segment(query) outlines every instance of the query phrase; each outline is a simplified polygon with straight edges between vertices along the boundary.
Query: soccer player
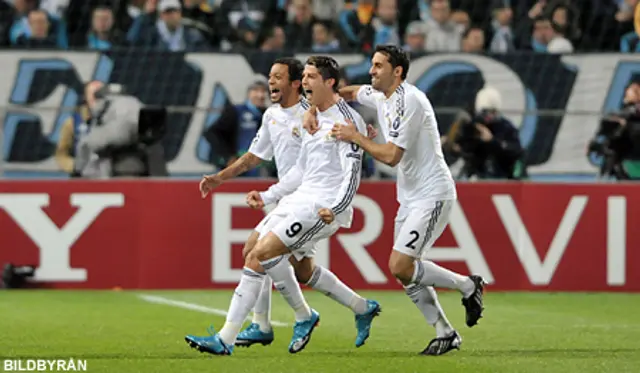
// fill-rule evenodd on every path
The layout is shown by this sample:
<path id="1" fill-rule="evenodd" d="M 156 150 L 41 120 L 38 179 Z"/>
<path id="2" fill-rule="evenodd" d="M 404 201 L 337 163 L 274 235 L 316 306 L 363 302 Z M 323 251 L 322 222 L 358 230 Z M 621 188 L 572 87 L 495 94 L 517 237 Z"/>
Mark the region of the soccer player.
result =
<path id="1" fill-rule="evenodd" d="M 364 150 L 383 163 L 398 167 L 397 186 L 397 196 L 400 207 L 395 219 L 394 244 L 389 263 L 390 270 L 403 285 L 407 294 L 422 312 L 428 323 L 435 326 L 437 337 L 431 341 L 422 353 L 429 355 L 440 355 L 460 347 L 461 337 L 448 321 L 439 303 L 433 287 L 440 287 L 458 290 L 462 295 L 462 303 L 466 310 L 466 324 L 470 327 L 474 326 L 482 316 L 484 280 L 479 276 L 462 276 L 421 258 L 446 228 L 451 209 L 457 196 L 454 180 L 444 160 L 434 111 L 426 95 L 417 88 L 405 81 L 409 67 L 409 58 L 403 50 L 395 46 L 385 45 L 377 47 L 372 58 L 371 85 L 345 87 L 340 92 L 342 97 L 376 109 L 380 126 L 387 143 L 379 144 L 361 135 L 357 128 L 350 124 L 335 126 L 332 132 L 338 139 L 361 146 Z"/>
<path id="2" fill-rule="evenodd" d="M 226 169 L 214 175 L 205 176 L 199 185 L 203 197 L 224 181 L 232 178 L 259 164 L 263 160 L 269 160 L 275 155 L 279 175 L 285 175 L 295 164 L 299 156 L 302 133 L 302 115 L 309 105 L 304 99 L 300 99 L 301 88 L 300 83 L 303 67 L 299 61 L 291 58 L 283 58 L 275 61 L 270 73 L 269 84 L 273 105 L 265 114 L 261 128 L 248 152 Z M 297 260 L 290 260 L 296 270 L 297 277 L 311 287 L 320 291 L 353 310 L 356 315 L 356 325 L 357 329 L 356 346 L 360 347 L 368 338 L 372 319 L 378 314 L 380 309 L 377 302 L 367 300 L 356 294 L 327 269 L 314 264 L 312 257 L 315 252 L 315 242 L 304 244 L 305 255 L 294 256 Z M 227 323 L 220 334 L 228 347 L 234 344 L 231 340 L 235 339 L 235 345 L 247 346 L 255 343 L 270 344 L 274 338 L 270 323 L 269 314 L 271 303 L 271 279 L 265 275 L 265 280 L 255 305 L 254 320 L 246 330 L 235 336 L 246 316 L 238 316 L 237 312 L 228 314 Z M 187 336 L 186 340 L 191 346 L 207 352 L 220 353 L 220 346 L 214 337 L 199 337 Z M 245 265 L 251 268 L 250 258 L 246 256 L 253 248 L 264 225 L 270 218 L 270 214 L 262 220 L 248 240 L 243 251 L 247 261 Z M 276 284 L 277 288 L 295 294 L 299 293 L 300 289 L 289 268 L 286 279 Z M 302 307 L 300 319 L 305 320 L 311 316 L 310 310 L 301 303 L 296 303 L 296 307 Z M 290 347 L 290 352 L 298 352 L 305 347 L 299 343 L 294 346 L 295 334 Z M 278 202 L 279 207 L 287 204 L 287 196 L 269 202 Z M 222 350 L 222 354 L 230 354 L 233 348 Z M 253 262 L 260 272 L 264 272 L 257 262 Z M 239 285 L 235 292 L 247 290 Z"/>

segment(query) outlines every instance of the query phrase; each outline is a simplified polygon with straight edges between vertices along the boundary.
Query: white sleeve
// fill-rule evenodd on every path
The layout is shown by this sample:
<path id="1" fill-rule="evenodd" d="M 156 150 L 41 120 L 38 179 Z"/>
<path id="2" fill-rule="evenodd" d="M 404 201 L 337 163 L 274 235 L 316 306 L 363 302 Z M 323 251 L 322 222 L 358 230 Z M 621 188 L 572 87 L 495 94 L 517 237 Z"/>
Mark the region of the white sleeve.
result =
<path id="1" fill-rule="evenodd" d="M 362 160 L 363 156 L 363 151 L 361 147 L 354 143 L 339 141 L 339 151 L 338 151 L 343 172 L 343 180 L 339 189 L 335 200 L 331 207 L 333 214 L 337 215 L 345 211 L 351 204 L 360 184 Z M 366 136 L 366 125 L 363 119 L 357 113 L 351 112 L 355 120 L 353 121 L 360 133 Z"/>
<path id="2" fill-rule="evenodd" d="M 357 102 L 365 106 L 372 108 L 376 108 L 376 102 L 379 100 L 382 93 L 374 90 L 371 85 L 363 85 L 357 90 L 356 96 Z"/>
<path id="3" fill-rule="evenodd" d="M 306 162 L 306 155 L 301 151 L 296 163 L 283 177 L 281 177 L 277 183 L 269 187 L 267 191 L 259 193 L 265 205 L 276 203 L 285 196 L 292 193 L 301 185 Z"/>
<path id="4" fill-rule="evenodd" d="M 397 103 L 396 112 L 396 116 L 392 123 L 392 127 L 389 133 L 389 142 L 390 142 L 405 150 L 417 138 L 422 119 L 420 116 L 421 111 L 421 107 L 419 102 L 416 98 L 406 94 L 404 98 Z"/>
<path id="5" fill-rule="evenodd" d="M 264 160 L 269 161 L 273 158 L 274 154 L 273 146 L 269 132 L 269 126 L 270 116 L 267 111 L 263 116 L 261 126 L 254 138 L 252 142 L 248 151 L 258 157 Z"/>

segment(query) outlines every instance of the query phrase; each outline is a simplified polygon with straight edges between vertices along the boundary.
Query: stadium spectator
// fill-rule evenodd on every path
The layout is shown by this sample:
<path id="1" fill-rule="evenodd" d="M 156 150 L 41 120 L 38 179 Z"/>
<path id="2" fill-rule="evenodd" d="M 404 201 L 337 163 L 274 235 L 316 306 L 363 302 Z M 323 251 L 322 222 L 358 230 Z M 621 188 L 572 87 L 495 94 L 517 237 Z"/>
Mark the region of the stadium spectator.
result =
<path id="1" fill-rule="evenodd" d="M 275 24 L 281 24 L 285 21 L 280 17 L 280 10 L 278 2 L 273 0 L 221 0 L 219 8 L 216 12 L 217 14 L 217 27 L 221 31 L 224 48 L 227 49 L 240 40 L 241 33 L 238 32 L 238 26 L 242 24 L 247 26 L 258 34 L 257 39 Z"/>
<path id="2" fill-rule="evenodd" d="M 454 22 L 451 18 L 451 10 L 449 0 L 432 0 L 430 6 L 431 17 L 427 22 L 427 31 L 426 50 L 430 52 L 453 52 L 460 51 L 462 35 L 464 28 Z"/>
<path id="3" fill-rule="evenodd" d="M 216 16 L 212 7 L 208 2 L 208 0 L 183 0 L 183 6 L 182 13 L 185 24 L 197 29 L 206 37 L 211 47 L 219 47 L 221 42 L 220 38 L 221 34 L 216 24 Z"/>
<path id="4" fill-rule="evenodd" d="M 578 16 L 578 10 L 569 3 L 566 4 L 560 4 L 553 8 L 551 12 L 551 19 L 553 23 L 568 40 L 572 42 L 579 40 L 581 35 L 581 31 L 577 24 L 576 19 Z"/>
<path id="5" fill-rule="evenodd" d="M 312 12 L 311 0 L 292 0 L 293 19 L 286 25 L 286 34 L 287 48 L 291 50 L 307 50 L 311 48 L 313 41 L 313 25 L 316 20 Z"/>
<path id="6" fill-rule="evenodd" d="M 500 0 L 496 2 L 492 11 L 492 20 L 489 29 L 490 40 L 489 50 L 494 53 L 506 53 L 515 51 L 516 48 L 514 42 L 514 33 L 512 29 L 513 12 L 511 7 L 503 1 Z"/>
<path id="7" fill-rule="evenodd" d="M 565 35 L 565 29 L 553 22 L 551 22 L 551 26 L 550 28 L 551 32 L 550 36 L 550 40 L 547 46 L 547 52 L 556 54 L 557 53 L 561 54 L 564 53 L 571 53 L 575 50 L 571 42 Z"/>
<path id="8" fill-rule="evenodd" d="M 569 40 L 564 36 L 560 27 L 555 24 L 547 17 L 541 16 L 536 19 L 534 23 L 534 28 L 532 46 L 533 50 L 537 52 L 558 53 L 570 53 L 574 51 L 573 46 Z"/>
<path id="9" fill-rule="evenodd" d="M 372 51 L 373 35 L 375 32 L 371 24 L 375 14 L 375 0 L 358 0 L 356 6 L 352 9 L 345 10 L 340 15 L 340 28 L 345 39 L 345 43 L 352 48 L 366 52 Z"/>
<path id="10" fill-rule="evenodd" d="M 471 19 L 468 13 L 462 10 L 456 10 L 452 12 L 451 13 L 451 21 L 457 25 L 464 31 L 465 31 L 471 27 Z"/>
<path id="11" fill-rule="evenodd" d="M 89 49 L 100 50 L 108 50 L 117 45 L 121 44 L 122 40 L 122 36 L 113 28 L 114 24 L 114 16 L 112 10 L 107 7 L 98 7 L 93 11 L 92 20 L 92 28 L 87 37 L 87 46 Z"/>
<path id="12" fill-rule="evenodd" d="M 425 47 L 427 34 L 426 31 L 426 24 L 421 21 L 413 21 L 408 25 L 406 30 L 404 39 L 405 43 L 404 48 L 407 51 L 413 53 L 422 53 L 426 51 Z"/>
<path id="13" fill-rule="evenodd" d="M 0 47 L 7 46 L 10 44 L 10 31 L 14 18 L 15 9 L 8 3 L 0 0 Z"/>
<path id="14" fill-rule="evenodd" d="M 38 9 L 36 0 L 14 0 L 13 4 L 15 8 L 14 17 L 14 21 L 10 30 L 10 40 L 12 44 L 16 44 L 19 37 L 23 36 L 20 41 L 21 46 L 25 46 L 26 41 L 30 40 L 32 31 L 30 25 L 29 15 L 31 11 Z M 46 43 L 42 38 L 36 37 L 41 41 L 34 43 L 42 46 L 43 41 L 49 48 L 51 40 L 55 41 L 53 46 L 63 49 L 68 47 L 68 40 L 66 32 L 66 27 L 63 20 L 54 18 L 44 11 L 39 14 L 46 16 L 47 20 L 46 25 L 48 31 Z M 40 21 L 41 17 L 37 15 L 35 21 Z M 27 44 L 33 44 L 31 41 Z"/>
<path id="15" fill-rule="evenodd" d="M 247 98 L 245 102 L 238 105 L 227 105 L 221 116 L 207 131 L 204 136 L 211 145 L 214 152 L 212 156 L 214 163 L 223 167 L 232 163 L 249 149 L 250 145 L 259 129 L 262 122 L 262 117 L 266 109 L 266 102 L 268 87 L 264 81 L 257 81 L 250 85 L 247 91 Z M 250 177 L 260 176 L 260 172 L 257 168 L 246 173 L 241 176 Z"/>
<path id="16" fill-rule="evenodd" d="M 60 19 L 64 18 L 68 7 L 71 0 L 39 0 L 39 9 L 44 10 L 46 13 L 55 18 Z"/>
<path id="17" fill-rule="evenodd" d="M 312 8 L 312 12 L 316 19 L 328 21 L 333 21 L 337 20 L 345 5 L 345 0 L 311 0 Z"/>
<path id="18" fill-rule="evenodd" d="M 260 30 L 255 27 L 256 25 L 246 19 L 241 20 L 236 28 L 235 33 L 238 39 L 236 41 L 233 45 L 229 44 L 226 40 L 222 42 L 221 46 L 224 51 L 228 48 L 233 48 L 230 50 L 240 52 L 249 49 L 255 49 L 257 46 L 258 33 Z"/>
<path id="19" fill-rule="evenodd" d="M 315 53 L 332 53 L 340 51 L 340 44 L 338 40 L 335 36 L 335 33 L 333 29 L 333 26 L 330 21 L 316 21 L 313 26 L 313 42 L 311 50 Z"/>
<path id="20" fill-rule="evenodd" d="M 378 0 L 376 15 L 372 22 L 374 33 L 373 47 L 384 44 L 391 44 L 396 45 L 400 44 L 397 8 L 397 0 Z"/>
<path id="21" fill-rule="evenodd" d="M 634 13 L 633 17 L 634 23 L 634 30 L 626 33 L 621 37 L 620 44 L 620 51 L 624 53 L 635 52 L 640 52 L 640 6 L 636 3 L 635 7 L 633 11 Z M 631 6 L 625 0 L 624 5 L 627 7 Z"/>
<path id="22" fill-rule="evenodd" d="M 473 27 L 464 32 L 462 40 L 461 51 L 465 53 L 480 53 L 484 51 L 485 41 L 485 36 L 484 32 L 481 28 L 477 27 Z"/>
<path id="23" fill-rule="evenodd" d="M 151 23 L 149 19 L 143 22 L 137 44 L 159 50 L 170 51 L 186 51 L 190 52 L 197 51 L 202 51 L 207 49 L 206 41 L 198 30 L 183 23 L 182 14 L 182 9 L 179 0 L 161 0 L 158 6 L 159 18 L 155 23 Z"/>
<path id="24" fill-rule="evenodd" d="M 267 31 L 264 37 L 264 39 L 260 44 L 260 50 L 264 52 L 276 52 L 283 51 L 285 47 L 286 43 L 286 38 L 285 33 L 282 27 L 278 26 L 271 26 Z"/>
<path id="25" fill-rule="evenodd" d="M 18 37 L 15 43 L 15 46 L 31 48 L 54 48 L 58 47 L 55 35 L 50 34 L 50 20 L 45 11 L 39 10 L 33 10 L 29 12 L 28 19 L 29 34 L 23 34 Z"/>

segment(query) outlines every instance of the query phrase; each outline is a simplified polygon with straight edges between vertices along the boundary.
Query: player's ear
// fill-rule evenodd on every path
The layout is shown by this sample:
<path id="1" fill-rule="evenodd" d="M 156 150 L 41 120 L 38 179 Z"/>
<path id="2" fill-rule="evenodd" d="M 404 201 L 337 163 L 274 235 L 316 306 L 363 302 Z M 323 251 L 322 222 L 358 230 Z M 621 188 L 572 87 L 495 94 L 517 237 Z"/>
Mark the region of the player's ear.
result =
<path id="1" fill-rule="evenodd" d="M 293 80 L 291 84 L 292 88 L 297 91 L 300 90 L 301 85 L 301 81 L 299 80 Z"/>
<path id="2" fill-rule="evenodd" d="M 402 67 L 400 66 L 396 66 L 394 69 L 394 76 L 397 77 L 401 77 L 402 73 Z"/>

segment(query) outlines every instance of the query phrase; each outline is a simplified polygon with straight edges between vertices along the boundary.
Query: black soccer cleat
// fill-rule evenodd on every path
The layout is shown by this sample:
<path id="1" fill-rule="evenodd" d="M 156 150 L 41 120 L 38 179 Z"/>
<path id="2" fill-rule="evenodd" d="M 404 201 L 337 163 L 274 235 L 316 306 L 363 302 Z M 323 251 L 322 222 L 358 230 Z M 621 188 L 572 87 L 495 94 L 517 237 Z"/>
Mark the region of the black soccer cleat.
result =
<path id="1" fill-rule="evenodd" d="M 436 356 L 442 355 L 450 351 L 455 349 L 459 350 L 462 342 L 462 339 L 459 334 L 455 331 L 447 336 L 432 339 L 428 345 L 421 353 L 421 355 L 425 355 Z"/>
<path id="2" fill-rule="evenodd" d="M 482 277 L 475 275 L 473 275 L 468 277 L 473 281 L 475 285 L 475 289 L 473 293 L 468 297 L 462 299 L 462 303 L 466 310 L 466 323 L 468 327 L 472 327 L 476 325 L 481 317 L 482 319 L 482 313 L 484 309 L 483 304 L 483 296 L 484 286 L 486 283 Z"/>

